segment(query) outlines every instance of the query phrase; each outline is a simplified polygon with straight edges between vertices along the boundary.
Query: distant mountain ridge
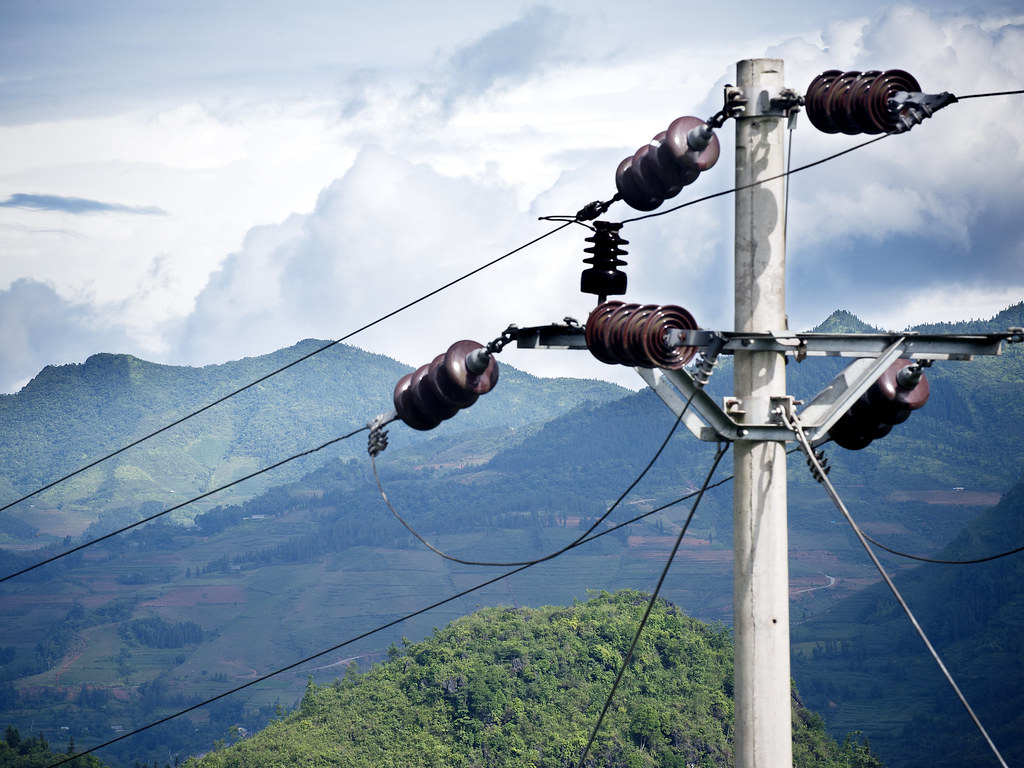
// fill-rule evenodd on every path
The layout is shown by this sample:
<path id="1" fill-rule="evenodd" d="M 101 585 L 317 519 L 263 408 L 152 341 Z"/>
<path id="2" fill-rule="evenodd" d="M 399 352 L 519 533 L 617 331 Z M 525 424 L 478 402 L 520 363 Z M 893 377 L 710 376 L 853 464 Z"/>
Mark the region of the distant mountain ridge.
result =
<path id="1" fill-rule="evenodd" d="M 386 621 L 485 578 L 479 572 L 442 561 L 415 541 L 382 505 L 361 436 L 244 494 L 220 494 L 198 509 L 198 528 L 153 523 L 4 585 L 0 600 L 18 619 L 0 652 L 13 658 L 0 669 L 0 704 L 20 728 L 89 725 L 91 738 L 117 720 L 139 718 L 140 707 L 165 713 L 190 697 L 203 696 Z M 390 428 L 391 446 L 377 461 L 387 495 L 421 532 L 444 550 L 485 560 L 524 560 L 553 550 L 572 540 L 627 487 L 667 435 L 675 418 L 650 390 L 633 393 L 603 382 L 537 379 L 504 364 L 498 388 L 433 432 L 420 434 L 398 423 Z M 340 345 L 251 390 L 114 460 L 100 473 L 76 479 L 29 511 L 26 503 L 0 517 L 0 546 L 17 566 L 149 513 L 241 473 L 349 431 L 390 406 L 391 389 L 408 366 Z M 933 395 L 926 407 L 863 452 L 846 452 L 826 444 L 833 477 L 866 531 L 905 551 L 934 555 L 981 507 L 1012 484 L 1024 469 L 1024 343 L 996 358 L 937 363 L 927 371 Z M 75 468 L 126 434 L 137 436 L 324 344 L 312 339 L 271 356 L 197 370 L 158 366 L 123 355 L 96 355 L 85 364 L 48 369 L 19 395 L 0 397 L 0 426 L 5 437 L 0 473 L 56 476 L 58 468 Z M 679 505 L 393 631 L 416 637 L 478 605 L 570 603 L 588 588 L 648 587 L 686 510 Z M 855 590 L 875 577 L 798 456 L 790 464 L 790 534 L 793 620 L 810 626 L 812 617 Z M 664 593 L 692 615 L 711 619 L 731 617 L 731 493 L 727 485 L 705 496 Z M 613 518 L 624 521 L 700 487 L 714 450 L 681 428 Z M 233 722 L 252 728 L 273 709 L 274 695 L 255 691 L 228 706 L 214 706 L 201 734 L 185 719 L 172 739 L 152 732 L 150 761 L 188 744 L 208 745 Z M 118 634 L 127 621 L 159 618 L 171 626 L 194 621 L 203 628 L 202 643 L 177 649 L 138 648 Z M 787 365 L 788 388 L 799 399 L 815 394 L 844 360 L 810 358 Z M 991 321 L 957 324 L 942 331 L 971 334 L 1022 323 L 1024 305 L 1014 305 Z M 50 505 L 64 504 L 66 514 L 106 514 L 92 529 L 60 532 Z M 841 710 L 848 730 L 887 728 L 864 701 Z M 716 398 L 731 391 L 731 358 L 723 356 L 708 386 Z M 380 654 L 394 635 L 364 640 L 351 655 Z M 824 689 L 809 678 L 808 696 L 848 697 L 846 688 Z M 836 312 L 829 328 L 857 328 L 853 315 Z M 980 654 L 1001 675 L 1016 662 Z M 286 706 L 303 678 L 280 682 Z M 90 653 L 63 667 L 82 638 Z M 836 707 L 817 697 L 814 706 L 828 716 Z M 819 654 L 844 650 L 827 644 Z"/>
<path id="2" fill-rule="evenodd" d="M 339 343 L 266 380 L 42 496 L 38 503 L 90 511 L 145 501 L 168 501 L 168 493 L 193 495 L 363 426 L 374 415 L 391 410 L 391 393 L 399 378 L 411 369 L 395 360 Z M 215 401 L 329 344 L 310 339 L 268 355 L 199 368 L 160 365 L 122 354 L 96 354 L 81 364 L 46 367 L 16 395 L 0 395 L 0 501 L 16 498 Z M 585 401 L 603 402 L 625 396 L 628 390 L 600 380 L 541 379 L 502 364 L 499 386 L 475 407 L 458 414 L 458 430 L 468 432 L 499 427 L 516 428 L 548 420 Z M 335 455 L 355 457 L 365 450 L 355 442 L 339 446 L 330 455 L 303 461 L 234 492 L 234 499 L 246 498 L 271 484 L 293 479 Z M 397 441 L 417 439 L 405 429 Z"/>

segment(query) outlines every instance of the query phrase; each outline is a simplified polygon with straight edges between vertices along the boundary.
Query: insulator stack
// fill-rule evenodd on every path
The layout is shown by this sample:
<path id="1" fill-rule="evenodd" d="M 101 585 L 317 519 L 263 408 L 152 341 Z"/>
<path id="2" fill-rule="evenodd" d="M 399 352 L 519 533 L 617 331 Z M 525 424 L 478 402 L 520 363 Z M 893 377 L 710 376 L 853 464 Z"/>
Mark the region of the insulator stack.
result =
<path id="1" fill-rule="evenodd" d="M 629 244 L 618 234 L 622 224 L 600 221 L 596 221 L 594 235 L 585 239 L 593 246 L 583 249 L 592 256 L 584 259 L 584 263 L 593 265 L 581 273 L 580 287 L 582 292 L 597 295 L 601 303 L 610 295 L 620 295 L 626 293 L 627 275 L 618 269 L 628 263 L 618 257 L 628 254 L 621 246 Z"/>
<path id="2" fill-rule="evenodd" d="M 924 406 L 930 394 L 930 387 L 920 365 L 909 359 L 901 359 L 894 362 L 870 388 L 850 408 L 829 431 L 830 436 L 836 444 L 849 450 L 859 450 L 889 433 L 894 425 L 901 423 L 909 417 L 911 412 Z"/>
<path id="3" fill-rule="evenodd" d="M 593 310 L 586 323 L 585 336 L 588 348 L 597 359 L 605 363 L 650 368 L 679 369 L 691 360 L 697 348 L 673 345 L 669 339 L 670 331 L 684 331 L 697 330 L 696 321 L 686 309 L 672 305 L 650 305 L 628 304 L 618 301 L 606 301 Z"/>
<path id="4" fill-rule="evenodd" d="M 710 126 L 700 118 L 685 116 L 674 120 L 667 130 L 656 135 L 652 141 L 621 162 L 616 171 L 616 186 L 621 199 L 636 210 L 651 211 L 679 193 L 683 187 L 694 182 L 700 173 L 710 168 L 717 162 L 720 152 L 719 141 Z"/>
<path id="5" fill-rule="evenodd" d="M 453 416 L 460 410 L 473 404 L 481 394 L 489 392 L 496 385 L 499 375 L 497 361 L 482 345 L 474 341 L 462 340 L 450 346 L 446 353 L 437 356 L 433 361 L 402 377 L 395 388 L 393 398 L 394 406 L 399 418 L 410 427 L 423 431 L 432 429 Z"/>
<path id="6" fill-rule="evenodd" d="M 805 96 L 805 107 L 808 118 L 815 127 L 826 133 L 843 133 L 848 135 L 898 132 L 907 128 L 901 120 L 900 108 L 889 103 L 899 92 L 914 93 L 921 91 L 916 79 L 904 70 L 892 70 L 867 72 L 830 70 L 819 75 L 810 83 Z"/>

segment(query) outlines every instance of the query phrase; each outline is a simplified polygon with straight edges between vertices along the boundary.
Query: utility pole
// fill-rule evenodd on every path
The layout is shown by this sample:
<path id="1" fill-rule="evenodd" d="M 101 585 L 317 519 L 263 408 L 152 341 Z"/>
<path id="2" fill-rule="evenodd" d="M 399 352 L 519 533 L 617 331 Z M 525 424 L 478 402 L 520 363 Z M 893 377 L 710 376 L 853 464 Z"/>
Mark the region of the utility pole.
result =
<path id="1" fill-rule="evenodd" d="M 735 648 L 735 765 L 739 768 L 786 768 L 792 767 L 786 463 L 785 442 L 762 440 L 739 440 L 734 443 L 734 626 Z M 784 131 L 783 116 L 769 106 L 783 89 L 783 61 L 776 59 L 756 59 L 737 62 L 737 87 L 747 102 L 745 110 L 736 117 L 736 165 L 735 232 L 735 331 L 740 332 L 778 331 L 786 328 L 785 290 Z M 772 398 L 786 395 L 785 355 L 777 351 L 738 351 L 734 355 L 734 390 L 740 423 L 765 424 L 771 421 Z M 745 189 L 750 184 L 775 175 L 777 179 Z"/>

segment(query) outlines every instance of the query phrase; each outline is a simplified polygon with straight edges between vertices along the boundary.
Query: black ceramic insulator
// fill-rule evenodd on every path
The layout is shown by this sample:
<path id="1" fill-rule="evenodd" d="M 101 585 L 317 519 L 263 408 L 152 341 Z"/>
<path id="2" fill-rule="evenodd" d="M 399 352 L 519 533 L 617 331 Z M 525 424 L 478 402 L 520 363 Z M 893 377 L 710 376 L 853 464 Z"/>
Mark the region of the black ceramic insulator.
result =
<path id="1" fill-rule="evenodd" d="M 582 292 L 597 295 L 602 302 L 608 295 L 620 295 L 626 293 L 627 283 L 627 275 L 618 268 L 628 263 L 618 257 L 628 254 L 621 246 L 629 244 L 619 235 L 620 223 L 596 221 L 594 235 L 585 239 L 593 246 L 583 249 L 592 256 L 584 259 L 584 263 L 593 265 L 581 273 L 580 288 Z"/>

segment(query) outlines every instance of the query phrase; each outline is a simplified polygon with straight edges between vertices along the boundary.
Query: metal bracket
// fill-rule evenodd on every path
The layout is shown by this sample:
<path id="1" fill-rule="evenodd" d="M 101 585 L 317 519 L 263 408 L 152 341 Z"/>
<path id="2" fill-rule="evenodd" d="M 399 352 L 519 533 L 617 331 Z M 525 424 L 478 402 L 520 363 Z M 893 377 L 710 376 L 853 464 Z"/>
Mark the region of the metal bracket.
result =
<path id="1" fill-rule="evenodd" d="M 799 419 L 811 444 L 827 440 L 828 431 L 860 396 L 864 394 L 895 360 L 903 358 L 926 361 L 941 360 L 973 360 L 975 356 L 1001 355 L 1001 343 L 1024 343 L 1024 328 L 1011 328 L 1002 333 L 968 335 L 896 333 L 849 334 L 772 332 L 742 333 L 719 331 L 669 331 L 665 339 L 673 345 L 708 349 L 712 344 L 726 354 L 738 351 L 773 351 L 793 356 L 798 362 L 810 357 L 848 357 L 854 360 L 799 411 Z M 728 396 L 720 406 L 685 369 L 673 370 L 638 368 L 634 369 L 699 440 L 712 442 L 721 440 L 792 441 L 795 435 L 783 424 L 780 412 L 791 417 L 800 402 L 788 396 L 742 400 Z M 526 328 L 511 325 L 505 333 L 516 340 L 518 348 L 545 349 L 587 349 L 585 329 L 568 317 L 566 323 Z M 747 424 L 747 418 L 759 420 Z"/>
<path id="2" fill-rule="evenodd" d="M 706 348 L 715 340 L 725 339 L 720 351 L 729 355 L 737 351 L 775 351 L 794 356 L 798 362 L 810 357 L 877 357 L 898 340 L 905 344 L 903 356 L 912 359 L 943 360 L 970 360 L 979 355 L 1000 355 L 1002 342 L 1014 343 L 1024 341 L 1024 329 L 1010 328 L 1006 332 L 974 335 L 873 333 L 858 334 L 770 332 L 761 333 L 697 330 L 684 331 L 673 329 L 667 333 L 666 342 L 678 346 Z M 566 323 L 522 328 L 511 324 L 505 333 L 510 340 L 515 338 L 518 348 L 539 349 L 587 349 L 584 328 L 574 320 L 566 317 Z"/>
<path id="3" fill-rule="evenodd" d="M 803 97 L 797 92 L 790 88 L 782 88 L 776 93 L 771 93 L 767 90 L 756 91 L 752 89 L 728 85 L 725 88 L 725 103 L 732 106 L 736 117 L 752 118 L 757 117 L 790 117 L 798 111 L 800 106 L 803 102 Z"/>

